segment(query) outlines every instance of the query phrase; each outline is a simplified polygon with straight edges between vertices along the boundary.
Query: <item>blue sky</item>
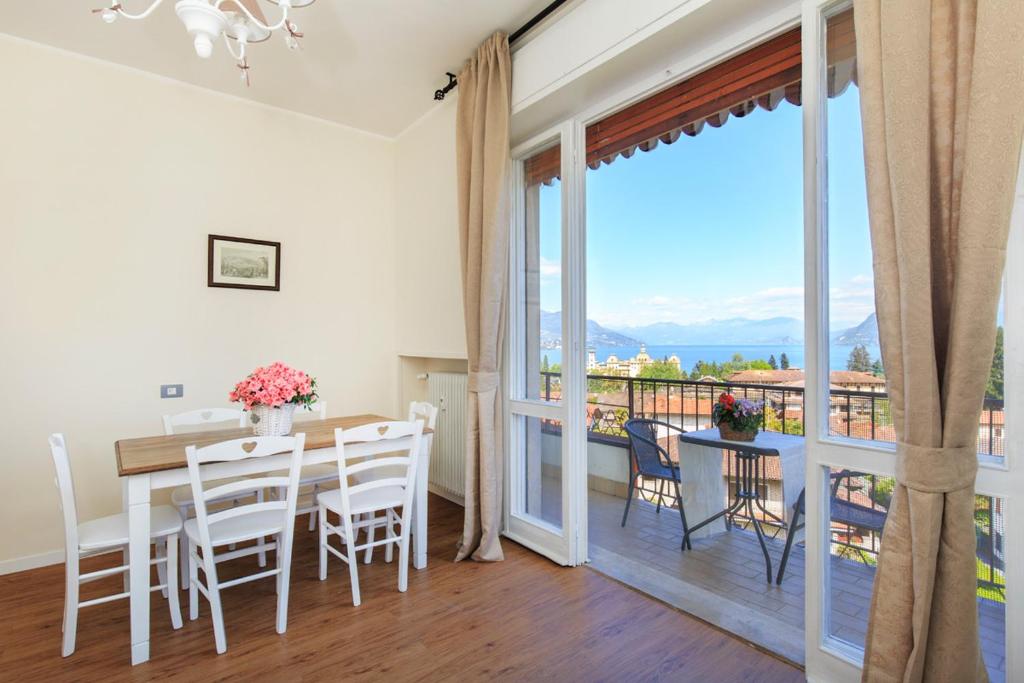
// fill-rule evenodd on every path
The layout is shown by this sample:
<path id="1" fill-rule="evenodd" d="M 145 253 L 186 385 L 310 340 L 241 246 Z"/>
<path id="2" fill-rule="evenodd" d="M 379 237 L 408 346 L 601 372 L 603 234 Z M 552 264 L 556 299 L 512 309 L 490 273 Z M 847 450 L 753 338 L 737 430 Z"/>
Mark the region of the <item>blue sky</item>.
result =
<path id="1" fill-rule="evenodd" d="M 773 113 L 758 109 L 744 118 L 731 117 L 720 129 L 706 126 L 699 135 L 616 161 L 587 173 L 587 221 L 588 317 L 613 328 L 664 321 L 686 323 L 733 317 L 766 318 L 781 315 L 803 318 L 803 252 L 801 108 L 783 102 Z M 873 311 L 871 255 L 867 221 L 858 94 L 852 85 L 844 94 L 829 101 L 829 222 L 832 328 L 837 329 L 856 324 Z M 557 182 L 541 190 L 542 309 L 560 310 L 559 187 Z"/>

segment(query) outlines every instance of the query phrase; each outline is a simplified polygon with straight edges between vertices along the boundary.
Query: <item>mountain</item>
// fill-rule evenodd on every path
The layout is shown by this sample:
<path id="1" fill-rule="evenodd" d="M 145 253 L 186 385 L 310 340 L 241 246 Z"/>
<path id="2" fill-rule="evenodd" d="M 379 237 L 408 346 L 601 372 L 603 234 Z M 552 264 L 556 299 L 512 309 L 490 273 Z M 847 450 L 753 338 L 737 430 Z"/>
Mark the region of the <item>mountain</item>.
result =
<path id="1" fill-rule="evenodd" d="M 635 347 L 642 343 L 638 340 L 618 333 L 604 327 L 594 321 L 587 319 L 586 324 L 586 345 L 591 346 L 614 347 Z M 540 337 L 541 347 L 550 349 L 561 348 L 561 313 L 541 311 L 540 330 Z"/>
<path id="2" fill-rule="evenodd" d="M 723 320 L 712 320 L 684 325 L 664 322 L 644 326 L 622 328 L 618 330 L 621 334 L 643 339 L 650 345 L 725 345 L 802 344 L 804 325 L 802 321 L 792 317 L 776 317 L 762 320 L 735 318 Z"/>
<path id="3" fill-rule="evenodd" d="M 850 346 L 860 345 L 871 346 L 879 346 L 879 336 L 877 320 L 875 313 L 871 313 L 863 322 L 840 333 L 833 338 L 833 343 L 837 345 Z"/>

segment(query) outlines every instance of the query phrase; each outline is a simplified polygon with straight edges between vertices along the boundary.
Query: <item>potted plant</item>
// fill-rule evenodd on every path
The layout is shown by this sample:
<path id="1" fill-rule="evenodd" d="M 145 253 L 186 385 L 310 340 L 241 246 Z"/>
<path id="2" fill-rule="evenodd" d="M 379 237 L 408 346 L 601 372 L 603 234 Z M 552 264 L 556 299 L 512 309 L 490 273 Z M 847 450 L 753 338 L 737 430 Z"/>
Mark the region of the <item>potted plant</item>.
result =
<path id="1" fill-rule="evenodd" d="M 244 411 L 249 411 L 254 434 L 261 436 L 280 436 L 290 434 L 295 407 L 301 404 L 308 409 L 317 400 L 316 381 L 306 373 L 292 368 L 280 362 L 276 362 L 268 366 L 257 368 L 244 379 L 237 383 L 229 395 L 229 401 L 242 403 Z"/>
<path id="2" fill-rule="evenodd" d="M 742 398 L 738 399 L 727 393 L 722 393 L 713 408 L 712 414 L 713 422 L 719 429 L 721 438 L 734 441 L 754 441 L 763 420 L 763 403 Z"/>

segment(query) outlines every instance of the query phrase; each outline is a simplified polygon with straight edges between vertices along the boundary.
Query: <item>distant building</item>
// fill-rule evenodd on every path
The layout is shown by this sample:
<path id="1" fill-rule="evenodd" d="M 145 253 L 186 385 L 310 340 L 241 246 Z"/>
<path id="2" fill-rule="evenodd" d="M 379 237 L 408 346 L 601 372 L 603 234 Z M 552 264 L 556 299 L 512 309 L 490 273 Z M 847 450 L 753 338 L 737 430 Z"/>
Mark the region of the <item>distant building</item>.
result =
<path id="1" fill-rule="evenodd" d="M 727 378 L 727 382 L 747 384 L 802 386 L 805 380 L 805 375 L 803 369 L 789 369 L 785 370 L 745 370 L 733 373 Z M 858 391 L 882 393 L 886 392 L 886 383 L 884 377 L 879 377 L 867 372 L 851 371 L 830 371 L 830 382 L 831 388 L 849 391 Z"/>
<path id="2" fill-rule="evenodd" d="M 603 363 L 596 360 L 596 351 L 592 349 L 587 350 L 587 372 L 591 374 L 627 377 L 638 377 L 643 369 L 656 361 L 647 353 L 646 345 L 641 344 L 640 349 L 636 356 L 628 359 L 620 359 L 614 354 L 610 354 Z M 664 359 L 675 366 L 677 370 L 681 370 L 681 361 L 675 353 Z"/>

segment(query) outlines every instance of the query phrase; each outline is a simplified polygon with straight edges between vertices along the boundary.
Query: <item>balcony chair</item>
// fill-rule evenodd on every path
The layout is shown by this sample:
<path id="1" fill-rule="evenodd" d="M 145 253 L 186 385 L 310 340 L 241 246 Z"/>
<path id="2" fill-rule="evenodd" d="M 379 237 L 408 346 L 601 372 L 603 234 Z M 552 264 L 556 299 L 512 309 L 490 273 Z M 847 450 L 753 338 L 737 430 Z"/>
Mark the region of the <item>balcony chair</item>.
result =
<path id="1" fill-rule="evenodd" d="M 302 433 L 292 436 L 270 436 L 235 439 L 200 448 L 188 446 L 186 450 L 189 477 L 197 516 L 183 525 L 189 548 L 189 620 L 198 618 L 198 593 L 209 601 L 214 629 L 216 650 L 220 655 L 226 651 L 227 645 L 220 594 L 221 589 L 272 576 L 276 578 L 277 600 L 276 630 L 280 635 L 286 632 L 294 522 L 305 437 Z M 211 488 L 204 489 L 200 468 L 207 463 L 234 462 L 278 454 L 291 453 L 286 476 L 271 474 L 224 483 L 218 482 Z M 224 562 L 275 548 L 276 567 L 224 582 L 219 577 L 217 565 Z M 207 512 L 207 504 L 226 496 L 254 490 L 283 488 L 286 494 L 280 499 L 246 503 L 215 512 Z M 215 548 L 256 540 L 257 545 L 217 553 Z M 263 544 L 264 537 L 274 537 L 273 543 Z M 202 583 L 199 578 L 200 568 L 205 576 Z"/>
<path id="2" fill-rule="evenodd" d="M 881 536 L 887 517 L 887 511 L 878 510 L 840 498 L 838 492 L 842 481 L 866 474 L 845 469 L 830 475 L 831 482 L 830 491 L 830 520 L 852 527 L 869 530 Z M 800 494 L 795 504 L 792 526 L 787 532 L 787 539 L 776 580 L 777 585 L 781 585 L 796 533 L 800 529 L 804 527 L 804 523 L 798 523 L 799 518 L 805 514 L 805 488 Z"/>
<path id="3" fill-rule="evenodd" d="M 85 557 L 120 551 L 129 544 L 129 521 L 127 512 L 79 523 L 77 514 L 73 480 L 65 441 L 62 434 L 52 434 L 49 439 L 64 520 L 66 561 L 65 566 L 66 589 L 64 610 L 62 656 L 69 657 L 75 651 L 78 614 L 80 608 L 129 597 L 128 591 L 83 601 L 79 600 L 80 584 L 119 574 L 129 574 L 129 566 L 123 565 L 80 574 L 80 560 Z M 149 589 L 163 591 L 168 600 L 173 629 L 181 629 L 182 623 L 178 598 L 176 551 L 182 524 L 175 511 L 169 506 L 155 506 L 151 508 L 150 537 L 156 545 L 155 559 L 150 560 L 150 565 L 156 565 L 160 584 Z"/>
<path id="4" fill-rule="evenodd" d="M 658 443 L 658 427 L 667 429 L 670 439 L 686 431 L 669 423 L 646 419 L 629 419 L 624 425 L 630 444 L 630 463 L 629 488 L 621 526 L 625 526 L 633 495 L 635 489 L 640 488 L 637 483 L 639 478 L 652 479 L 658 482 L 656 494 L 658 498 L 656 512 L 660 513 L 665 484 L 670 481 L 675 490 L 675 500 L 678 504 L 684 537 L 688 531 L 681 491 L 680 466 L 671 461 L 668 451 Z M 685 547 L 691 547 L 688 538 Z"/>

